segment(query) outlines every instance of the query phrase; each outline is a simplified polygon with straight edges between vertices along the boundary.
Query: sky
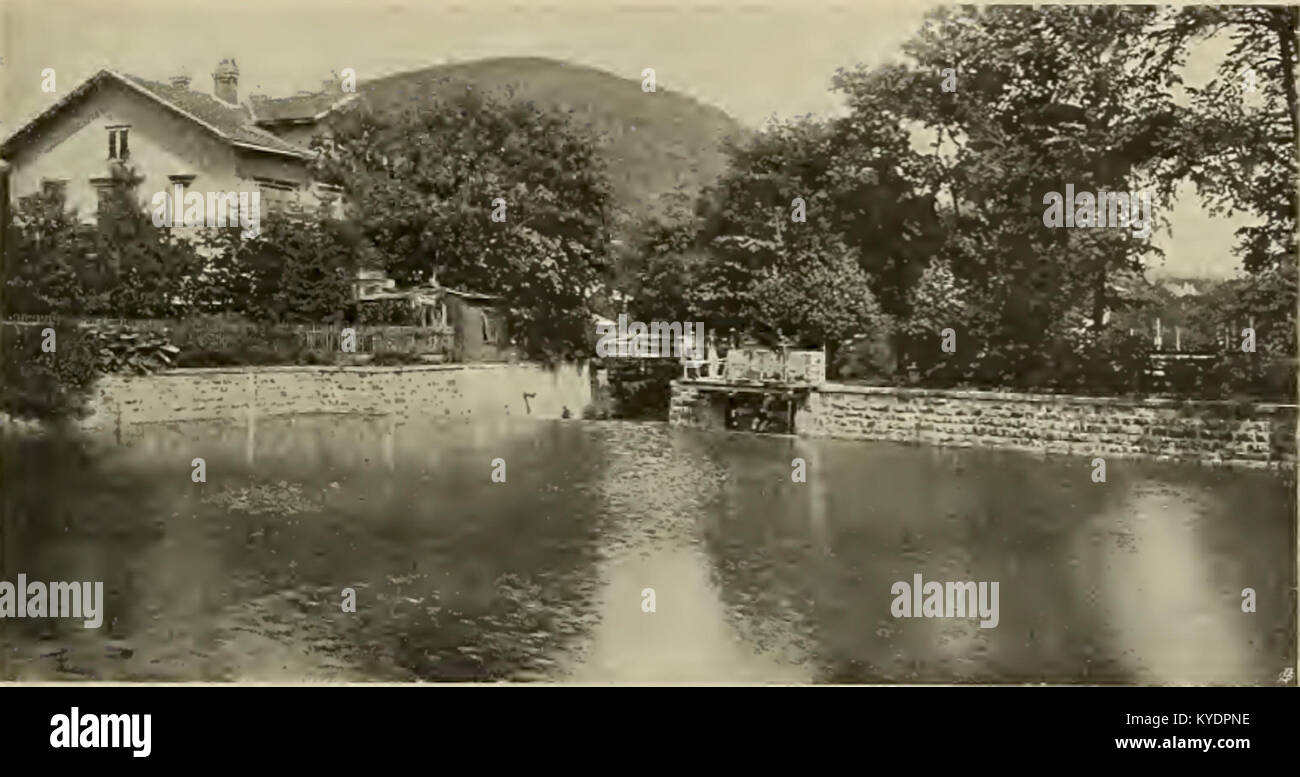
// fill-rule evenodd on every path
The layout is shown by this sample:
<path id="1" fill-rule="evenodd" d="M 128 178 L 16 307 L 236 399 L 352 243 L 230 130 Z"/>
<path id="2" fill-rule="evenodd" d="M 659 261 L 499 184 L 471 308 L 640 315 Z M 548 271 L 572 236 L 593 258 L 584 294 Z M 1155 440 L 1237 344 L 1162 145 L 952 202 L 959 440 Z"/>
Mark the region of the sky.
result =
<path id="1" fill-rule="evenodd" d="M 721 108 L 746 125 L 761 126 L 768 118 L 834 112 L 841 104 L 828 87 L 836 68 L 887 62 L 900 57 L 900 45 L 919 28 L 926 13 L 940 4 L 924 0 L 838 2 L 834 0 L 626 2 L 619 0 L 561 0 L 446 2 L 442 0 L 242 0 L 205 4 L 147 0 L 0 0 L 0 136 L 5 136 L 103 66 L 162 81 L 174 74 L 191 75 L 195 89 L 211 90 L 211 72 L 221 59 L 233 56 L 240 68 L 239 93 L 278 96 L 318 89 L 323 78 L 352 67 L 359 81 L 443 63 L 506 56 L 540 56 L 583 64 L 640 82 L 643 68 L 654 67 L 659 88 L 682 92 Z M 1168 253 L 1163 266 L 1153 268 L 1153 275 L 1225 277 L 1236 272 L 1237 262 L 1230 254 L 1234 230 L 1247 220 L 1212 218 L 1187 188 L 1170 213 L 1172 229 L 1151 238 Z M 1193 58 L 1188 81 L 1207 78 L 1217 64 L 1215 51 Z M 39 89 L 43 68 L 55 69 L 58 94 L 45 94 Z"/>

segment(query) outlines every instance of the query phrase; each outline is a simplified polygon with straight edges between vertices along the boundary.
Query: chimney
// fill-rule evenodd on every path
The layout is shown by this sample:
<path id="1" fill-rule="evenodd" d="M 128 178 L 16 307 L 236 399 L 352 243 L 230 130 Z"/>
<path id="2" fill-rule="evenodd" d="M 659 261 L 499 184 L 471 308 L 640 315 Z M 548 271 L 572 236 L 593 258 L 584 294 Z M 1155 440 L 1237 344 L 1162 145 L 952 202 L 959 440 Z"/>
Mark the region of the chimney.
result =
<path id="1" fill-rule="evenodd" d="M 191 81 L 191 77 L 187 75 L 178 75 L 180 74 L 171 77 L 169 81 L 172 86 L 184 89 L 188 89 Z"/>
<path id="2" fill-rule="evenodd" d="M 230 104 L 238 104 L 237 87 L 239 71 L 233 58 L 222 59 L 213 74 L 214 87 L 213 92 L 216 97 Z"/>

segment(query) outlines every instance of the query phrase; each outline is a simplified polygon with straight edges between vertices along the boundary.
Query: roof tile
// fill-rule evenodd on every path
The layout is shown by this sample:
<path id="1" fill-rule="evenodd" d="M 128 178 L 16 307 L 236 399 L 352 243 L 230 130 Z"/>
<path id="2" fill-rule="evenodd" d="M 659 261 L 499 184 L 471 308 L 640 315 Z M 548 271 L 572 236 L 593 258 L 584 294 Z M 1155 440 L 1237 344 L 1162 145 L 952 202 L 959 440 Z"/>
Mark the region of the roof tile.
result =
<path id="1" fill-rule="evenodd" d="M 272 122 L 279 121 L 313 119 L 329 111 L 338 104 L 352 96 L 345 94 L 321 92 L 317 93 L 302 94 L 284 98 L 274 98 L 258 95 L 249 96 L 256 122 Z"/>
<path id="2" fill-rule="evenodd" d="M 210 125 L 235 142 L 262 146 L 275 150 L 302 155 L 302 149 L 252 124 L 252 119 L 246 107 L 226 103 L 212 96 L 183 87 L 151 81 L 130 74 L 121 74 L 127 79 L 155 96 Z"/>

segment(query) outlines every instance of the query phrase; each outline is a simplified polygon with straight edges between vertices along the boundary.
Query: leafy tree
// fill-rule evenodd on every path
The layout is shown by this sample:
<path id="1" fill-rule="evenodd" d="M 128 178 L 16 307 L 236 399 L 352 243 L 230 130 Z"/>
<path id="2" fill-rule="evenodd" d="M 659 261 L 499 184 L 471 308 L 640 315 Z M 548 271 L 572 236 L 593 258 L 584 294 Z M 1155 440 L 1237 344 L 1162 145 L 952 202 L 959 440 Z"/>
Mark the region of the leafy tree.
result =
<path id="1" fill-rule="evenodd" d="M 94 239 L 93 232 L 79 223 L 76 213 L 68 208 L 61 194 L 32 194 L 17 201 L 9 234 L 5 260 L 6 314 L 79 313 L 102 308 L 105 290 L 109 287 L 107 267 L 83 260 L 93 252 Z"/>
<path id="2" fill-rule="evenodd" d="M 38 194 L 21 199 L 15 212 L 12 253 L 6 260 L 7 303 L 11 312 L 134 317 L 171 317 L 183 315 L 192 306 L 196 275 L 204 262 L 190 242 L 178 238 L 169 230 L 155 226 L 136 200 L 136 188 L 143 179 L 127 166 L 115 162 L 109 169 L 114 182 L 101 202 L 95 225 L 82 223 L 59 194 Z"/>
<path id="3" fill-rule="evenodd" d="M 790 260 L 766 267 L 758 273 L 752 291 L 755 322 L 766 325 L 778 334 L 792 336 L 796 346 L 811 348 L 825 345 L 832 358 L 840 345 L 857 334 L 887 325 L 875 298 L 854 254 L 847 249 L 837 253 L 814 255 L 795 253 Z"/>
<path id="4" fill-rule="evenodd" d="M 1300 12 L 1296 6 L 1188 6 L 1166 9 L 1145 48 L 1144 59 L 1166 69 L 1182 65 L 1193 45 L 1215 36 L 1225 36 L 1233 43 L 1214 77 L 1202 88 L 1187 87 L 1193 105 L 1178 129 L 1179 163 L 1171 175 L 1192 179 L 1213 213 L 1247 212 L 1262 217 L 1264 224 L 1239 228 L 1237 250 L 1248 272 L 1296 262 L 1296 144 L 1300 129 L 1300 101 L 1296 98 L 1297 30 Z"/>
<path id="5" fill-rule="evenodd" d="M 696 202 L 695 212 L 649 226 L 641 247 L 646 259 L 639 264 L 640 278 L 633 288 L 634 310 L 679 319 L 702 318 L 711 329 L 743 331 L 772 343 L 782 336 L 808 347 L 826 346 L 831 353 L 845 340 L 868 331 L 889 329 L 890 323 L 877 289 L 897 308 L 901 301 L 886 270 L 899 255 L 916 262 L 916 256 L 895 250 L 883 222 L 908 221 L 903 209 L 913 206 L 912 199 L 887 189 L 880 180 L 897 178 L 885 162 L 879 175 L 849 175 L 846 168 L 863 160 L 840 158 L 852 146 L 844 140 L 847 128 L 803 118 L 792 122 L 774 122 L 765 131 L 728 146 L 730 170 Z M 891 212 L 883 211 L 884 203 L 896 203 Z"/>
<path id="6" fill-rule="evenodd" d="M 53 325 L 56 351 L 47 353 L 42 346 L 46 342 L 45 325 L 23 326 L 0 324 L 0 412 L 18 418 L 62 423 L 84 415 L 91 388 L 97 376 L 97 353 L 99 346 L 95 338 L 83 330 L 63 324 Z"/>
<path id="7" fill-rule="evenodd" d="M 1137 51 L 1155 10 L 1111 7 L 986 7 L 937 10 L 905 48 L 910 62 L 873 69 L 840 70 L 834 84 L 849 100 L 849 124 L 875 128 L 875 138 L 906 130 L 929 145 L 929 152 L 909 157 L 899 177 L 931 197 L 946 233 L 934 256 L 960 280 L 965 304 L 947 314 L 969 316 L 946 323 L 966 335 L 958 342 L 978 347 L 972 357 L 999 366 L 992 369 L 1010 381 L 1041 372 L 1056 330 L 1065 322 L 1081 318 L 1100 331 L 1109 312 L 1124 308 L 1127 280 L 1155 250 L 1115 230 L 1053 230 L 1043 226 L 1043 194 L 1073 183 L 1078 191 L 1127 191 L 1147 184 L 1155 190 L 1157 204 L 1171 194 L 1174 182 L 1158 174 L 1169 171 L 1175 151 L 1171 131 L 1180 116 L 1167 89 L 1175 77 L 1156 63 L 1134 68 Z M 933 314 L 912 304 L 910 312 L 923 318 L 905 328 L 913 339 L 934 328 Z M 943 91 L 943 69 L 957 68 L 955 91 Z"/>
<path id="8" fill-rule="evenodd" d="M 339 323 L 349 316 L 352 307 L 351 284 L 355 269 L 353 255 L 330 221 L 312 213 L 282 212 L 263 219 L 259 235 L 242 241 L 238 251 L 240 265 L 246 268 L 250 277 L 250 294 L 245 311 L 253 319 L 302 323 Z"/>
<path id="9" fill-rule="evenodd" d="M 590 299 L 604 286 L 608 269 L 605 218 L 611 194 L 593 136 L 571 125 L 566 117 L 515 102 L 505 102 L 470 91 L 453 99 L 436 101 L 396 116 L 364 115 L 317 144 L 324 153 L 317 167 L 322 180 L 344 186 L 353 204 L 360 233 L 375 247 L 390 275 L 402 283 L 428 279 L 434 272 L 441 283 L 504 296 L 512 329 L 534 356 L 586 353 L 591 329 Z"/>
<path id="10" fill-rule="evenodd" d="M 1145 57 L 1164 66 L 1181 65 L 1194 44 L 1216 36 L 1225 36 L 1232 45 L 1213 78 L 1203 88 L 1187 88 L 1193 105 L 1178 129 L 1179 164 L 1172 173 L 1193 180 L 1206 205 L 1215 213 L 1249 213 L 1263 222 L 1238 228 L 1236 252 L 1249 275 L 1225 287 L 1215 325 L 1238 326 L 1253 317 L 1264 344 L 1263 359 L 1292 361 L 1296 355 L 1297 245 L 1297 141 L 1300 137 L 1300 105 L 1296 84 L 1300 10 L 1293 6 L 1188 6 L 1164 11 L 1159 29 L 1149 41 Z"/>

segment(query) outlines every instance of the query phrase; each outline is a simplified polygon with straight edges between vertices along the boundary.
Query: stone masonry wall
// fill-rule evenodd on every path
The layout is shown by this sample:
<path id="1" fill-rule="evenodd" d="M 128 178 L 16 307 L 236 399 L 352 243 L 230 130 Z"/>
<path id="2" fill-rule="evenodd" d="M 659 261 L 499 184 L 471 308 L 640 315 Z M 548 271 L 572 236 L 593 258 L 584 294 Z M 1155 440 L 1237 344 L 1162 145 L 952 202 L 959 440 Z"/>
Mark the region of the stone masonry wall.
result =
<path id="1" fill-rule="evenodd" d="M 671 395 L 669 413 L 669 424 L 714 430 L 726 430 L 725 405 L 719 407 L 721 396 L 717 391 L 703 391 L 696 388 L 688 382 L 673 381 L 671 385 Z"/>
<path id="2" fill-rule="evenodd" d="M 1188 402 L 1170 399 L 1129 399 L 966 391 L 943 391 L 825 384 L 813 392 L 796 414 L 796 432 L 803 436 L 918 443 L 960 447 L 974 446 L 1090 456 L 1131 456 L 1263 468 L 1295 468 L 1297 406 L 1259 403 L 1244 405 L 1228 402 Z M 690 426 L 700 411 L 687 406 L 706 405 L 709 392 L 675 384 L 670 420 Z"/>
<path id="3" fill-rule="evenodd" d="M 586 366 L 562 365 L 553 370 L 530 364 L 485 364 L 387 367 L 260 367 L 173 370 L 149 376 L 133 377 L 108 376 L 98 380 L 90 403 L 93 413 L 83 422 L 87 428 L 100 429 L 127 424 L 205 419 L 245 419 L 248 415 L 267 416 L 301 413 L 340 413 L 455 416 L 487 416 L 526 415 L 545 418 L 560 417 L 566 407 L 576 419 L 592 399 Z"/>

